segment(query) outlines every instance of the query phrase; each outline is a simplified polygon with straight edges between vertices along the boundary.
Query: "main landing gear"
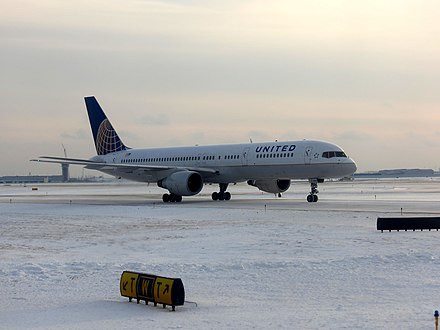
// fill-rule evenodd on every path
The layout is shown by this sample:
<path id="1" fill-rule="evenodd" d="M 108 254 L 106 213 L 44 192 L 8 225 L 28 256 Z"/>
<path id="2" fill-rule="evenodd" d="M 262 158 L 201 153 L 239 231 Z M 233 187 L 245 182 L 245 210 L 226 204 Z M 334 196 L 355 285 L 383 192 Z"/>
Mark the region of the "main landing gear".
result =
<path id="1" fill-rule="evenodd" d="M 317 195 L 319 192 L 317 188 L 318 188 L 318 182 L 322 183 L 324 181 L 321 179 L 309 179 L 309 181 L 311 185 L 311 191 L 309 195 L 307 196 L 307 200 L 309 203 L 312 202 L 316 202 L 318 201 L 318 197 Z"/>
<path id="2" fill-rule="evenodd" d="M 164 203 L 173 202 L 181 202 L 182 200 L 182 196 L 174 194 L 173 193 L 169 194 L 165 193 L 164 195 L 163 193 L 162 199 Z"/>
<path id="3" fill-rule="evenodd" d="M 228 183 L 221 183 L 219 184 L 220 190 L 220 192 L 213 192 L 212 195 L 212 200 L 216 201 L 217 200 L 224 201 L 222 200 L 227 200 L 227 201 L 231 199 L 231 194 L 228 192 L 226 192 L 227 186 L 228 188 Z"/>

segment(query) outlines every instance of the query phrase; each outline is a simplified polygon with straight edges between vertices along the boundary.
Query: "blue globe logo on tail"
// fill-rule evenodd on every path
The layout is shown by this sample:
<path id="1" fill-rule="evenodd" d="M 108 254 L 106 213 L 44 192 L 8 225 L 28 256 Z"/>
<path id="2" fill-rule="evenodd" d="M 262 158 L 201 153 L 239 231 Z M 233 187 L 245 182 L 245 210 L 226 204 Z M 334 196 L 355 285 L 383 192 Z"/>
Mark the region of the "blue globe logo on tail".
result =
<path id="1" fill-rule="evenodd" d="M 96 143 L 96 148 L 98 155 L 103 155 L 123 150 L 126 150 L 125 146 L 124 146 L 116 132 L 107 118 L 99 126 L 95 143 Z"/>
<path id="2" fill-rule="evenodd" d="M 129 149 L 123 143 L 107 118 L 101 107 L 94 96 L 85 97 L 86 106 L 88 113 L 93 136 L 94 138 L 96 150 L 98 155 L 105 155 L 111 153 Z"/>

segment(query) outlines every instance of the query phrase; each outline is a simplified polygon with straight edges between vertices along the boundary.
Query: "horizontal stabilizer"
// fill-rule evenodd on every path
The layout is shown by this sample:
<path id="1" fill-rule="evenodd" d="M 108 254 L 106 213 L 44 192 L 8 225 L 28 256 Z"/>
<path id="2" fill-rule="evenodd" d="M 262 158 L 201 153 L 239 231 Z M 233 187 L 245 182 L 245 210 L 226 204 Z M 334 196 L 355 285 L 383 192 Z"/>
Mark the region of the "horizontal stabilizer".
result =
<path id="1" fill-rule="evenodd" d="M 219 174 L 218 171 L 210 168 L 196 167 L 184 167 L 161 165 L 130 164 L 112 163 L 103 162 L 83 159 L 69 158 L 56 157 L 46 156 L 39 157 L 41 158 L 29 160 L 35 162 L 56 163 L 61 164 L 82 165 L 89 169 L 94 169 L 99 170 L 106 169 L 104 170 L 115 169 L 133 171 L 139 170 L 148 171 L 175 170 L 179 171 L 186 170 L 194 171 L 202 173 L 215 174 Z"/>

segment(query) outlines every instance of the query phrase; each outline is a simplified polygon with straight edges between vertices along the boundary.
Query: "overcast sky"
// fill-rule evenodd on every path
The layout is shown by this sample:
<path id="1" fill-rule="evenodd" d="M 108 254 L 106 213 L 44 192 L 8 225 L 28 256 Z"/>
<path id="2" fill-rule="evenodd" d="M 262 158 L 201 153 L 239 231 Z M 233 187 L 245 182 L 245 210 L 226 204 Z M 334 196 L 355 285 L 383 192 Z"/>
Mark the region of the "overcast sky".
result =
<path id="1" fill-rule="evenodd" d="M 95 152 L 83 98 L 91 94 L 96 96 L 126 145 L 133 147 L 151 147 L 204 144 L 257 142 L 274 140 L 319 139 L 337 143 L 357 162 L 359 171 L 393 168 L 440 168 L 440 2 L 417 0 L 351 0 L 269 1 L 257 0 L 181 1 L 103 0 L 53 1 L 2 0 L 0 4 L 0 109 L 1 175 L 59 173 L 59 165 L 30 163 L 29 159 L 44 155 L 63 156 L 62 143 L 70 157 L 90 158 Z M 80 167 L 73 174 L 81 173 Z"/>

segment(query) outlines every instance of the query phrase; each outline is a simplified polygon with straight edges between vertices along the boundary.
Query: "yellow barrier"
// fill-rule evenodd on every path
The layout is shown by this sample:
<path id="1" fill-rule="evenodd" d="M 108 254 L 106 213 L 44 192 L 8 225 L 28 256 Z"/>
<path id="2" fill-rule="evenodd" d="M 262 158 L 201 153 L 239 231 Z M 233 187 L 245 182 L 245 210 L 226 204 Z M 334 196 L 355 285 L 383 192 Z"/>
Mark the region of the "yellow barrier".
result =
<path id="1" fill-rule="evenodd" d="M 164 309 L 167 305 L 172 306 L 172 310 L 175 311 L 175 306 L 180 306 L 184 304 L 185 296 L 183 282 L 178 278 L 172 278 L 160 277 L 155 275 L 124 271 L 121 276 L 120 285 L 121 296 L 128 297 L 130 302 L 131 302 L 133 298 L 137 299 L 137 304 L 142 300 L 144 300 L 148 306 L 148 302 L 153 302 L 156 307 L 158 303 L 163 305 Z"/>

